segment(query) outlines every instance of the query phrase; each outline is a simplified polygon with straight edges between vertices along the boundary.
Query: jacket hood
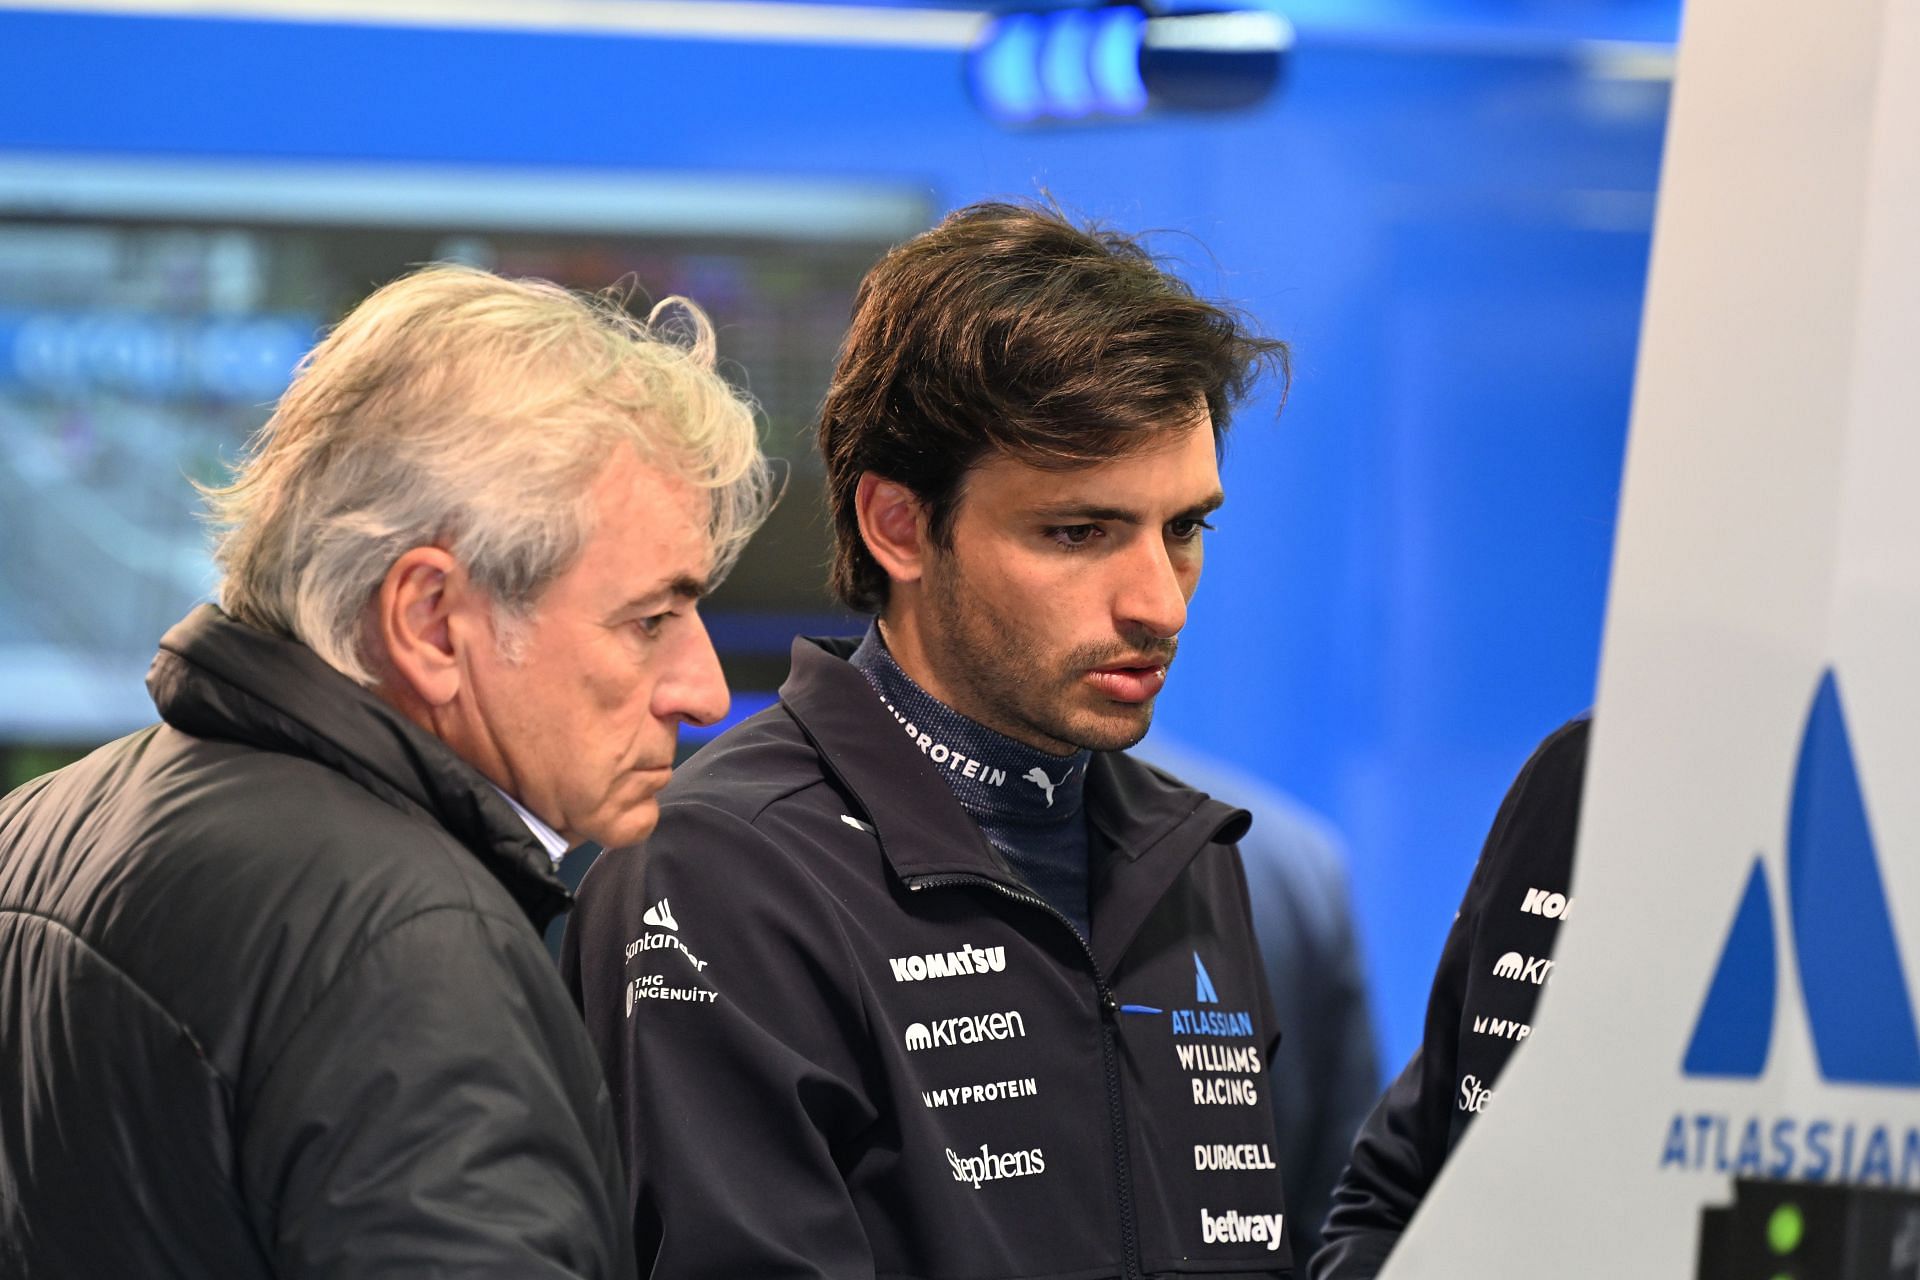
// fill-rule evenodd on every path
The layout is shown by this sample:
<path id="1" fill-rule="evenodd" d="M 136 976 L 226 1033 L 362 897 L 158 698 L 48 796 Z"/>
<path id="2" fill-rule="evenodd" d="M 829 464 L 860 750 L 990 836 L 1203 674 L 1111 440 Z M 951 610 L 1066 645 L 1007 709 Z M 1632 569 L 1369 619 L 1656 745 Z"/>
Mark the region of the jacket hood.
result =
<path id="1" fill-rule="evenodd" d="M 468 848 L 510 893 L 539 930 L 571 904 L 571 897 L 555 874 L 549 856 L 499 792 L 439 739 L 415 726 L 385 702 L 332 669 L 304 645 L 237 622 L 213 605 L 201 605 L 166 633 L 147 676 L 147 686 L 163 721 L 181 732 L 310 759 L 344 775 L 397 808 L 421 812 Z"/>

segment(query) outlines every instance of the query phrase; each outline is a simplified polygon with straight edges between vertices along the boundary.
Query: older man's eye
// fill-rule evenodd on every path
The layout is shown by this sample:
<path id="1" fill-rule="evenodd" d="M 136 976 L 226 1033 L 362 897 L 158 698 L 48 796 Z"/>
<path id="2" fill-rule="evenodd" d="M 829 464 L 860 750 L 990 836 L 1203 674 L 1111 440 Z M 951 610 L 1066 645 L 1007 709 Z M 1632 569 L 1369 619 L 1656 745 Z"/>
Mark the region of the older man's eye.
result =
<path id="1" fill-rule="evenodd" d="M 668 620 L 675 616 L 672 610 L 644 617 L 637 620 L 635 626 L 642 635 L 647 638 L 653 638 L 657 636 Z"/>

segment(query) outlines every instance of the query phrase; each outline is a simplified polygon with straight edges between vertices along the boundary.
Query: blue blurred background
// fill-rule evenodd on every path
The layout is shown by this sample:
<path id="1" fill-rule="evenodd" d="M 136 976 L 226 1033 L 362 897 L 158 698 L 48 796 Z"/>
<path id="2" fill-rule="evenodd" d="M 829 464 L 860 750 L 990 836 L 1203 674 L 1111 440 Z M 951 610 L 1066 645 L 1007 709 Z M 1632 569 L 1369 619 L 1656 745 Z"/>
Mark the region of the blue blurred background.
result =
<path id="1" fill-rule="evenodd" d="M 723 321 L 722 352 L 765 403 L 775 447 L 794 460 L 796 491 L 779 531 L 714 602 L 715 630 L 747 708 L 776 685 L 791 631 L 837 625 L 819 585 L 819 520 L 805 438 L 859 274 L 882 250 L 960 203 L 1046 192 L 1071 209 L 1152 237 L 1202 291 L 1233 300 L 1294 345 L 1295 383 L 1282 416 L 1272 387 L 1239 416 L 1226 457 L 1229 498 L 1156 733 L 1219 757 L 1319 810 L 1345 838 L 1388 1068 L 1416 1046 L 1429 973 L 1497 801 L 1535 741 L 1592 701 L 1679 4 L 1600 0 L 1306 0 L 1273 6 L 1294 31 L 1278 86 L 1250 108 L 1014 122 L 995 117 L 969 86 L 969 50 L 985 23 L 967 7 L 588 3 L 367 6 L 354 22 L 261 3 L 251 17 L 130 14 L 109 3 L 0 9 L 0 746 L 13 781 L 146 720 L 139 680 L 155 639 L 209 584 L 186 476 L 212 477 L 255 425 L 313 331 L 407 263 L 449 256 L 594 287 L 631 272 L 646 296 L 688 291 Z"/>

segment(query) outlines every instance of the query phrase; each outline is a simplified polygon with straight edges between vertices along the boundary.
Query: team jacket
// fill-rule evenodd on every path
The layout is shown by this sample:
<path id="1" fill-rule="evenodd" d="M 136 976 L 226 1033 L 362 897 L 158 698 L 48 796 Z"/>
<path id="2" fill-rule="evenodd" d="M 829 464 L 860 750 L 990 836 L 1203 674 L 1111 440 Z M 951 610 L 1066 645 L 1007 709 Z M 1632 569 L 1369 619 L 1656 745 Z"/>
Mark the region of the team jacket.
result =
<path id="1" fill-rule="evenodd" d="M 1590 725 L 1584 716 L 1562 727 L 1540 745 L 1503 800 L 1446 943 L 1431 991 L 1422 1044 L 1361 1129 L 1323 1231 L 1325 1245 L 1312 1259 L 1313 1280 L 1368 1280 L 1377 1275 L 1455 1145 L 1475 1116 L 1495 1104 L 1495 1084 L 1516 1047 L 1530 1035 L 1534 1008 L 1552 971 L 1555 936 L 1571 909 L 1570 886 Z"/>
<path id="2" fill-rule="evenodd" d="M 641 1257 L 656 1277 L 905 1277 L 957 1280 L 1292 1274 L 1264 1073 L 1276 1042 L 1235 845 L 1248 818 L 1121 754 L 1096 754 L 1085 791 L 1094 847 L 1091 944 L 1013 877 L 935 770 L 991 769 L 897 723 L 845 657 L 853 643 L 799 640 L 779 704 L 716 741 L 680 770 L 664 796 L 661 826 L 643 851 L 611 851 L 585 877 L 563 950 L 563 966 L 604 1062 L 624 1131 Z"/>

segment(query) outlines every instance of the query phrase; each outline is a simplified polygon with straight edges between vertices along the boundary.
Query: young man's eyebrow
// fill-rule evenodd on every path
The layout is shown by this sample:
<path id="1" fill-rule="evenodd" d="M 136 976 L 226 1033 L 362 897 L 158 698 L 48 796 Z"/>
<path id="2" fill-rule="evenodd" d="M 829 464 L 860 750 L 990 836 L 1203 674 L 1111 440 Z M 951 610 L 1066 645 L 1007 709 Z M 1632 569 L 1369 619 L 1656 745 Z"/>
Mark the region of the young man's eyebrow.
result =
<path id="1" fill-rule="evenodd" d="M 1225 503 L 1225 495 L 1223 491 L 1217 491 L 1186 509 L 1179 518 L 1194 519 L 1201 518 L 1218 510 Z"/>
<path id="2" fill-rule="evenodd" d="M 1138 511 L 1089 503 L 1063 503 L 1046 505 L 1035 509 L 1034 514 L 1037 518 L 1061 524 L 1102 522 L 1138 525 L 1145 519 Z M 1224 492 L 1216 491 L 1207 497 L 1194 503 L 1176 515 L 1174 519 L 1200 519 L 1218 509 L 1225 501 Z"/>

